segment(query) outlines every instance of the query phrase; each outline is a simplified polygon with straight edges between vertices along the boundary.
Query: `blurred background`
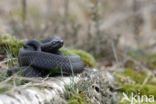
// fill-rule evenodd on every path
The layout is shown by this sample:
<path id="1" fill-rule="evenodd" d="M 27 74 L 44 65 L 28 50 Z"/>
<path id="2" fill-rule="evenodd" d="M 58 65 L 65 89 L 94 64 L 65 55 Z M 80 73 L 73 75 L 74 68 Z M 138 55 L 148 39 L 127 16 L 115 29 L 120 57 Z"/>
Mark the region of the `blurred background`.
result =
<path id="1" fill-rule="evenodd" d="M 155 52 L 156 44 L 156 0 L 0 0 L 0 34 L 8 33 L 17 37 L 21 39 L 31 39 L 35 38 L 40 39 L 47 38 L 48 36 L 57 35 L 61 36 L 65 42 L 65 46 L 70 47 L 81 49 L 85 50 L 93 54 L 95 57 L 100 58 L 114 59 L 119 60 L 119 56 L 124 53 L 125 55 L 132 51 L 138 54 L 149 52 Z"/>
<path id="2" fill-rule="evenodd" d="M 101 75 L 108 77 L 108 81 L 109 80 L 115 79 L 113 83 L 117 84 L 114 90 L 109 84 L 109 90 L 106 90 L 108 92 L 119 92 L 119 94 L 113 97 L 126 97 L 121 95 L 120 96 L 121 92 L 125 92 L 129 94 L 135 92 L 134 95 L 137 99 L 144 98 L 144 95 L 153 96 L 156 100 L 156 0 L 0 0 L 0 84 L 3 80 L 8 78 L 7 74 L 1 71 L 7 69 L 12 69 L 18 66 L 18 60 L 17 56 L 18 54 L 19 48 L 23 46 L 23 40 L 36 39 L 40 40 L 45 39 L 51 36 L 57 35 L 63 38 L 65 44 L 64 45 L 70 52 L 70 48 L 79 49 L 86 51 L 91 54 L 82 53 L 76 50 L 83 59 L 88 65 L 91 63 L 93 67 L 98 70 L 99 73 L 106 71 Z M 88 82 L 93 81 L 95 86 L 99 80 L 100 84 L 94 89 L 98 88 L 98 95 L 90 99 L 98 98 L 102 99 L 102 101 L 106 99 L 111 100 L 109 94 L 102 92 L 102 97 L 98 97 L 105 88 L 105 84 L 107 86 L 104 82 L 103 77 L 100 76 L 92 80 L 91 76 Z M 92 82 L 90 83 L 82 84 L 80 89 L 76 90 L 76 97 L 70 97 L 73 98 L 78 98 L 77 102 L 79 99 L 78 92 L 81 96 L 85 92 L 92 91 L 88 89 Z M 26 84 L 22 82 L 25 80 L 16 79 L 13 75 L 11 84 L 8 80 L 9 86 L 15 86 L 14 81 L 17 85 Z M 2 92 L 2 88 L 6 89 L 6 87 L 0 86 L 0 92 Z M 83 86 L 87 86 L 85 90 L 80 91 Z M 94 59 L 91 55 L 95 56 L 96 63 Z M 128 104 L 128 102 L 124 103 L 118 103 L 121 104 Z M 3 35 L 9 35 L 8 37 L 2 36 Z M 97 102 L 92 104 L 98 104 Z M 88 77 L 88 74 L 85 75 Z M 156 104 L 156 102 L 152 103 Z M 73 95 L 72 93 L 69 94 Z M 89 95 L 90 98 L 90 92 Z"/>

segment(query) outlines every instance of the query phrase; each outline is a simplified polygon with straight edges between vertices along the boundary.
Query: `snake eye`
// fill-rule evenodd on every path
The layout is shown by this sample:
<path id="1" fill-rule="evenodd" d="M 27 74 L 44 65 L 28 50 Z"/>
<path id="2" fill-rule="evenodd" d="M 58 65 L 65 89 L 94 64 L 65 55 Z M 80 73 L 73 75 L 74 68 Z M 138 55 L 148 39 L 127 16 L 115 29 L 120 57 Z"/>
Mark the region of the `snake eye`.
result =
<path id="1" fill-rule="evenodd" d="M 58 46 L 62 46 L 63 44 L 63 40 L 54 40 L 56 41 L 52 41 L 52 45 L 53 45 L 56 46 L 54 45 Z"/>
<path id="2" fill-rule="evenodd" d="M 52 45 L 56 45 L 58 42 L 59 41 L 52 41 Z"/>

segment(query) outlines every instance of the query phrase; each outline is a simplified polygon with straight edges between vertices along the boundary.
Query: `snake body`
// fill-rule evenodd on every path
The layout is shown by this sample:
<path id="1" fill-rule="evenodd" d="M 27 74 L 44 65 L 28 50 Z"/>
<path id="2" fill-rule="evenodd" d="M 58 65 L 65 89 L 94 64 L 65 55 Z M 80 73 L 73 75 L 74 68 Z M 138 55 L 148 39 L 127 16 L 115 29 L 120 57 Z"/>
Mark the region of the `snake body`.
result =
<path id="1" fill-rule="evenodd" d="M 26 42 L 25 41 L 24 47 L 20 49 L 18 58 L 19 64 L 22 67 L 26 67 L 31 66 L 32 69 L 30 70 L 37 70 L 37 72 L 47 73 L 47 72 L 68 74 L 77 73 L 79 73 L 83 71 L 84 69 L 84 65 L 79 56 L 78 55 L 74 55 L 64 56 L 59 50 L 63 45 L 63 40 L 59 37 L 53 37 L 44 40 L 40 42 L 36 40 L 30 40 Z M 25 72 L 27 72 L 26 70 Z"/>

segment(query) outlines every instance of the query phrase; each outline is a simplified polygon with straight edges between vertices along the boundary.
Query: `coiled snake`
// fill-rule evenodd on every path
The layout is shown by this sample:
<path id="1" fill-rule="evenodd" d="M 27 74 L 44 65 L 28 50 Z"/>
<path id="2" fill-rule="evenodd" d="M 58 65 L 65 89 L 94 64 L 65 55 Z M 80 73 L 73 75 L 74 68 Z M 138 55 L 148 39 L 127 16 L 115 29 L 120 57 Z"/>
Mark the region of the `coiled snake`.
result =
<path id="1" fill-rule="evenodd" d="M 44 75 L 49 73 L 58 74 L 66 74 L 79 73 L 83 71 L 84 69 L 84 65 L 79 56 L 75 55 L 64 56 L 59 50 L 63 45 L 63 41 L 60 37 L 56 37 L 57 36 L 44 40 L 40 42 L 36 40 L 30 40 L 26 42 L 25 41 L 24 47 L 20 49 L 18 58 L 19 64 L 22 67 L 30 67 L 25 70 L 24 71 L 25 76 L 32 76 L 30 77 L 37 76 L 42 76 L 44 72 Z M 30 68 L 31 66 L 31 70 Z M 29 75 L 28 73 L 29 71 Z"/>

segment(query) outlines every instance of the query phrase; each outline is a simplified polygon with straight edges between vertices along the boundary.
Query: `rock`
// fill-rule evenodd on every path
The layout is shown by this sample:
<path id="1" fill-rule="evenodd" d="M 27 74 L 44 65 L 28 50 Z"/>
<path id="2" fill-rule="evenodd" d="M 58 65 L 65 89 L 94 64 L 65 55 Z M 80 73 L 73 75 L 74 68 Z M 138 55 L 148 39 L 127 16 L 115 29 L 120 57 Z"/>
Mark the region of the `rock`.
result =
<path id="1" fill-rule="evenodd" d="M 85 78 L 80 80 L 76 85 L 76 91 L 80 92 L 79 93 L 70 91 L 72 94 L 72 96 L 70 96 L 68 102 L 71 102 L 68 104 L 76 104 L 77 100 L 78 97 L 80 102 L 81 100 L 81 103 L 94 104 L 116 104 L 117 102 L 117 98 L 115 97 L 117 93 L 115 91 L 115 86 L 113 77 L 110 73 L 106 71 L 99 71 L 101 70 L 92 71 L 88 70 L 82 74 L 81 73 L 81 77 L 85 76 Z"/>
<path id="2" fill-rule="evenodd" d="M 29 79 L 30 82 L 28 84 L 20 86 L 16 86 L 13 90 L 9 91 L 10 89 L 7 90 L 7 93 L 4 92 L 0 94 L 0 104 L 27 104 L 25 103 L 32 104 L 68 104 L 78 104 L 73 102 L 81 100 L 79 99 L 83 100 L 80 102 L 87 102 L 92 101 L 89 103 L 98 104 L 115 104 L 116 100 L 114 96 L 116 96 L 116 92 L 114 92 L 114 82 L 113 78 L 110 79 L 111 74 L 108 75 L 109 72 L 97 70 L 88 69 L 83 73 L 79 75 L 74 76 L 58 77 L 52 78 L 42 79 L 42 80 L 37 78 Z M 70 95 L 65 93 L 70 92 Z M 19 78 L 20 80 L 23 78 Z M 75 92 L 77 93 L 72 93 Z"/>

